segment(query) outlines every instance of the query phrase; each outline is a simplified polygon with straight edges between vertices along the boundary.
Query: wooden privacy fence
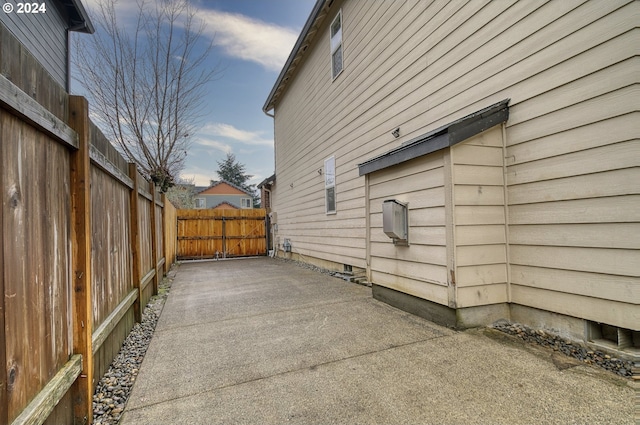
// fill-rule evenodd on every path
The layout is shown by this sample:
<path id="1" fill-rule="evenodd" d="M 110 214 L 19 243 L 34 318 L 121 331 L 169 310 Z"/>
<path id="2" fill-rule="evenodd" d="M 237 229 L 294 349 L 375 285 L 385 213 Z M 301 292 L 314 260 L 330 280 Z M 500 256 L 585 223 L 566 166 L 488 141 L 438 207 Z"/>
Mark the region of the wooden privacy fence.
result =
<path id="1" fill-rule="evenodd" d="M 51 424 L 92 423 L 92 395 L 96 383 L 106 370 L 151 296 L 156 293 L 159 279 L 176 257 L 176 210 L 154 186 L 143 179 L 134 166 L 124 160 L 88 118 L 88 106 L 85 98 L 67 95 L 35 61 L 17 51 L 19 60 L 11 81 L 0 75 L 0 187 L 2 191 L 0 265 L 3 272 L 0 276 L 0 413 L 0 424 Z M 4 45 L 12 41 L 3 33 L 2 54 L 20 47 Z M 20 89 L 36 88 L 33 95 L 42 105 Z"/>
<path id="2" fill-rule="evenodd" d="M 177 239 L 178 243 L 177 256 L 178 260 L 195 259 L 220 258 L 265 255 L 267 250 L 266 237 L 266 209 L 242 209 L 238 210 L 228 209 L 204 209 L 186 210 L 177 210 Z"/>

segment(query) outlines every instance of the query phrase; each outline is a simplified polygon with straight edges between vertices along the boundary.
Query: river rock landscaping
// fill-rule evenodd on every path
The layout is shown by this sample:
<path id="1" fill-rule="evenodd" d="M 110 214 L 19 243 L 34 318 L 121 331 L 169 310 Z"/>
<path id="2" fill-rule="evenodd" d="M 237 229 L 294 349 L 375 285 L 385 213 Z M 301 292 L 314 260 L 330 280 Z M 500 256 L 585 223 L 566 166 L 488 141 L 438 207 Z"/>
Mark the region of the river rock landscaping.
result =
<path id="1" fill-rule="evenodd" d="M 629 360 L 620 359 L 598 350 L 594 350 L 578 345 L 570 340 L 562 338 L 539 329 L 537 330 L 524 325 L 511 323 L 504 321 L 494 324 L 492 327 L 502 332 L 518 337 L 524 342 L 536 344 L 544 347 L 548 347 L 556 351 L 579 360 L 584 363 L 596 365 L 623 377 L 630 378 L 633 376 L 633 362 Z"/>
<path id="2" fill-rule="evenodd" d="M 136 323 L 124 342 L 120 351 L 96 387 L 93 398 L 93 423 L 97 425 L 113 425 L 118 424 L 123 412 L 148 347 L 151 341 L 161 311 L 168 294 L 175 271 L 171 271 L 159 286 L 158 295 L 153 296 L 144 310 L 141 323 Z"/>

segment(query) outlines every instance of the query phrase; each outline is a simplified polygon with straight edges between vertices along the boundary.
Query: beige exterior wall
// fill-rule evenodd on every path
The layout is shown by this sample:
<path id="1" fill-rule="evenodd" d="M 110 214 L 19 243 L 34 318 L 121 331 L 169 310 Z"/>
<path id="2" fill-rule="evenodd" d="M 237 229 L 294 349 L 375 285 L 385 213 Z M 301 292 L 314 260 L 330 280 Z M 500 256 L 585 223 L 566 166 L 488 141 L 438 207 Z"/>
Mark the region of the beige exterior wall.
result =
<path id="1" fill-rule="evenodd" d="M 507 258 L 503 129 L 500 124 L 452 147 L 368 174 L 368 191 L 370 221 L 369 228 L 371 280 L 376 284 L 455 308 L 474 307 L 508 302 Z M 409 205 L 409 246 L 394 245 L 392 240 L 384 234 L 382 226 L 382 203 L 390 198 Z"/>
<path id="2" fill-rule="evenodd" d="M 495 162 L 498 154 L 480 155 L 488 164 L 464 163 L 475 158 L 473 140 L 452 148 L 452 169 L 455 179 L 454 229 L 458 306 L 506 301 L 627 328 L 640 330 L 640 142 L 639 30 L 640 2 L 623 0 L 603 1 L 405 1 L 336 0 L 275 109 L 276 165 L 277 182 L 273 194 L 273 208 L 278 214 L 278 238 L 289 238 L 299 254 L 366 268 L 367 264 L 367 208 L 371 209 L 371 267 L 373 279 L 392 286 L 378 269 L 387 268 L 395 254 L 375 236 L 379 203 L 373 192 L 368 205 L 364 177 L 359 177 L 357 165 L 410 139 L 501 100 L 510 97 L 510 115 L 505 132 L 505 208 L 500 206 L 500 166 Z M 332 82 L 328 26 L 340 8 L 343 14 L 344 71 Z M 336 157 L 337 214 L 324 214 L 324 177 L 318 172 L 327 156 Z M 411 280 L 401 284 L 410 291 L 445 302 L 437 278 L 421 287 Z M 428 257 L 443 247 L 423 245 Z M 479 185 L 483 187 L 482 201 L 473 201 Z M 407 194 L 430 190 L 426 186 L 403 191 Z M 508 246 L 498 229 L 507 225 Z M 412 260 L 401 258 L 403 266 L 419 267 Z M 417 271 L 398 270 L 412 280 Z M 492 185 L 475 181 L 493 175 Z M 438 276 L 443 276 L 441 262 L 434 261 Z M 401 135 L 396 139 L 389 133 L 399 126 Z M 414 184 L 397 174 L 399 184 Z M 374 177 L 371 188 L 380 183 Z"/>
<path id="3" fill-rule="evenodd" d="M 450 297 L 448 291 L 447 228 L 445 193 L 445 152 L 441 151 L 403 163 L 403 164 L 373 173 L 369 177 L 370 245 L 370 257 L 371 279 L 376 284 L 445 305 L 449 305 Z M 409 246 L 396 245 L 383 231 L 382 205 L 384 200 L 394 199 L 408 204 L 409 234 Z"/>
<path id="4" fill-rule="evenodd" d="M 453 198 L 451 206 L 453 218 L 454 259 L 453 264 L 456 280 L 456 306 L 461 308 L 508 302 L 506 224 L 503 136 L 501 124 L 452 147 L 451 151 Z"/>
<path id="5" fill-rule="evenodd" d="M 512 302 L 523 305 L 640 331 L 640 167 L 640 114 L 640 98 L 639 73 L 640 31 L 630 22 L 640 17 L 640 3 L 613 2 L 604 4 L 590 2 L 578 9 L 588 20 L 583 28 L 580 22 L 566 21 L 571 34 L 551 44 L 542 52 L 556 60 L 556 65 L 516 85 L 523 97 L 514 104 L 507 128 L 506 162 L 507 166 L 510 277 Z"/>

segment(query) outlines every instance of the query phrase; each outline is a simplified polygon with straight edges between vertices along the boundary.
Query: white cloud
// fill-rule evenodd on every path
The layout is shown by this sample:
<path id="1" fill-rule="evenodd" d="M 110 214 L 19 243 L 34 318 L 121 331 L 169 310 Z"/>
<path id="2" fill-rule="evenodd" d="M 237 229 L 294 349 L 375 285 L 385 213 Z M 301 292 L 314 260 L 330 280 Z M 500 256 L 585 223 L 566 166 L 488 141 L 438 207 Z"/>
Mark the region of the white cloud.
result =
<path id="1" fill-rule="evenodd" d="M 223 48 L 227 55 L 244 60 L 255 62 L 272 71 L 280 71 L 296 41 L 298 32 L 291 29 L 251 18 L 244 15 L 224 12 L 213 10 L 201 9 L 198 15 L 205 23 L 205 32 L 213 38 L 215 44 Z"/>
<path id="2" fill-rule="evenodd" d="M 199 169 L 195 168 L 188 168 L 183 171 L 180 175 L 181 178 L 185 180 L 193 180 L 193 183 L 197 186 L 209 186 L 210 180 L 216 177 L 215 174 L 211 176 L 207 174 L 199 172 L 198 173 Z"/>
<path id="3" fill-rule="evenodd" d="M 240 129 L 228 124 L 220 123 L 206 124 L 200 131 L 203 135 L 222 137 L 240 142 L 249 145 L 267 146 L 272 147 L 273 145 L 273 139 L 266 139 L 262 137 L 262 132 L 248 131 Z"/>
<path id="4" fill-rule="evenodd" d="M 191 5 L 196 12 L 196 17 L 204 22 L 204 33 L 213 39 L 214 44 L 222 48 L 225 54 L 235 58 L 260 64 L 265 68 L 277 72 L 281 70 L 297 39 L 299 31 L 239 14 L 219 11 L 198 6 L 192 3 Z M 137 1 L 116 1 L 117 14 L 121 24 L 133 29 L 139 9 Z M 82 0 L 84 4 L 92 17 L 97 17 L 101 0 Z M 146 8 L 155 7 L 161 0 L 148 0 L 144 3 Z"/>
<path id="5" fill-rule="evenodd" d="M 200 137 L 194 140 L 193 143 L 202 146 L 215 149 L 224 152 L 225 154 L 233 151 L 232 147 L 228 144 L 221 142 L 217 140 Z"/>

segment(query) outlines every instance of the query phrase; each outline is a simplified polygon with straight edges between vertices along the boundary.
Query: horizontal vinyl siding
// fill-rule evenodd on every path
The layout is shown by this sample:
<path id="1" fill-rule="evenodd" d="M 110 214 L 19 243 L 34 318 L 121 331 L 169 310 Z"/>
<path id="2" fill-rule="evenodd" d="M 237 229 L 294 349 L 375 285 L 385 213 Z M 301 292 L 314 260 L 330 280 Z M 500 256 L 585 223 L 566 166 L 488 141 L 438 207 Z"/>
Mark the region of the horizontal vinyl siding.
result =
<path id="1" fill-rule="evenodd" d="M 448 280 L 445 203 L 445 166 L 442 152 L 437 152 L 430 155 L 415 159 L 394 167 L 372 173 L 369 177 L 369 189 L 371 278 L 373 283 L 443 304 L 448 305 Z M 408 204 L 409 232 L 409 246 L 394 245 L 392 240 L 383 231 L 382 205 L 384 200 L 394 199 Z"/>
<path id="2" fill-rule="evenodd" d="M 349 100 L 341 96 L 346 85 L 357 84 L 352 82 L 366 64 L 358 61 L 375 59 L 371 51 L 360 52 L 358 44 L 385 28 L 389 19 L 398 19 L 394 12 L 407 5 L 377 3 L 371 4 L 348 2 L 342 6 L 336 3 L 328 16 L 305 63 L 300 66 L 300 72 L 285 95 L 282 103 L 276 106 L 276 138 L 279 143 L 276 149 L 276 171 L 278 178 L 277 208 L 279 216 L 279 236 L 291 239 L 295 249 L 295 240 L 304 240 L 308 234 L 307 229 L 320 226 L 324 233 L 297 245 L 303 254 L 364 267 L 366 251 L 365 242 L 366 232 L 364 178 L 359 176 L 357 168 L 370 143 L 368 138 L 358 139 L 352 134 L 345 134 L 344 129 L 358 112 L 349 111 Z M 344 71 L 335 81 L 331 82 L 328 24 L 341 6 L 343 13 L 343 29 Z M 324 176 L 317 172 L 323 165 L 324 159 L 333 155 L 336 159 L 336 186 L 337 214 L 328 216 L 324 212 Z M 345 120 L 336 126 L 334 118 L 348 114 Z M 347 245 L 358 245 L 361 249 L 346 249 Z M 331 114 L 334 121 L 329 121 L 325 114 Z M 393 139 L 385 129 L 386 139 Z M 368 85 L 374 80 L 368 78 Z"/>
<path id="3" fill-rule="evenodd" d="M 454 191 L 456 238 L 462 257 L 480 255 L 483 246 L 488 247 L 487 262 L 478 263 L 470 257 L 459 264 L 456 277 L 472 287 L 496 284 L 492 289 L 458 291 L 459 300 L 490 299 L 503 290 L 507 272 L 501 267 L 509 253 L 498 227 L 508 225 L 513 232 L 512 301 L 538 308 L 559 292 L 579 303 L 585 298 L 606 301 L 626 292 L 628 305 L 639 305 L 634 269 L 609 264 L 595 270 L 587 263 L 598 257 L 613 258 L 612 251 L 637 264 L 635 245 L 623 236 L 626 231 L 637 233 L 640 200 L 635 182 L 639 181 L 640 88 L 637 75 L 640 53 L 639 2 L 623 0 L 600 2 L 582 0 L 554 1 L 406 1 L 336 0 L 275 109 L 277 187 L 273 197 L 280 224 L 279 236 L 301 239 L 302 254 L 364 264 L 366 252 L 366 231 L 365 178 L 358 176 L 357 165 L 424 133 L 503 99 L 511 99 L 506 131 L 506 156 L 490 155 L 492 162 L 481 164 L 468 163 L 483 149 L 481 145 L 460 150 L 460 163 L 451 165 L 459 186 Z M 603 283 L 599 291 L 585 280 L 585 288 L 558 283 L 556 292 L 547 283 L 534 291 L 544 299 L 527 302 L 531 280 L 523 280 L 515 270 L 524 270 L 599 277 L 592 282 L 617 282 L 618 295 L 608 290 L 610 284 Z M 373 255 L 385 238 L 376 234 L 376 206 L 383 195 L 370 187 L 372 279 L 391 284 L 390 261 Z M 328 24 L 341 7 L 343 15 L 344 72 L 331 81 Z M 336 155 L 337 215 L 324 215 L 324 176 L 316 172 L 328 156 Z M 417 179 L 403 181 L 437 220 L 446 215 L 444 206 L 426 206 L 444 187 L 431 187 Z M 588 309 L 549 302 L 547 310 L 600 321 L 607 313 L 590 314 Z M 402 275 L 403 286 L 415 293 L 418 282 Z M 611 313 L 609 324 L 630 327 L 618 314 Z M 397 140 L 389 133 L 398 126 L 401 134 Z M 501 177 L 507 184 L 506 198 L 500 187 Z M 434 289 L 429 297 L 446 296 Z M 498 162 L 506 161 L 506 177 Z M 580 237 L 582 231 L 600 236 Z M 506 216 L 501 202 L 509 203 Z M 613 235 L 608 243 L 602 232 Z M 545 259 L 558 258 L 553 264 Z"/>
<path id="4" fill-rule="evenodd" d="M 196 195 L 196 198 L 204 198 L 206 201 L 206 208 L 213 208 L 224 202 L 226 202 L 237 207 L 238 209 L 242 209 L 242 199 L 252 199 L 247 195 L 230 195 L 218 194 L 214 195 L 204 194 Z"/>
<path id="5" fill-rule="evenodd" d="M 496 126 L 451 148 L 453 195 L 456 286 L 456 306 L 465 307 L 508 302 L 507 280 L 507 255 L 505 227 L 506 223 L 505 210 L 502 126 Z"/>
<path id="6" fill-rule="evenodd" d="M 46 13 L 32 14 L 18 14 L 15 7 L 13 13 L 0 13 L 0 20 L 27 49 L 45 68 L 61 86 L 66 87 L 67 79 L 67 26 L 56 7 L 52 3 L 46 2 Z"/>
<path id="7" fill-rule="evenodd" d="M 640 175 L 640 116 L 640 89 L 637 70 L 640 66 L 640 33 L 633 23 L 640 17 L 638 3 L 611 2 L 606 4 L 593 4 L 589 2 L 575 11 L 589 17 L 582 28 L 546 48 L 558 62 L 520 85 L 531 88 L 527 96 L 513 103 L 506 131 L 507 197 L 509 204 L 509 250 L 512 302 L 627 328 L 638 329 L 640 296 Z M 573 49 L 570 54 L 560 52 L 568 48 Z"/>

